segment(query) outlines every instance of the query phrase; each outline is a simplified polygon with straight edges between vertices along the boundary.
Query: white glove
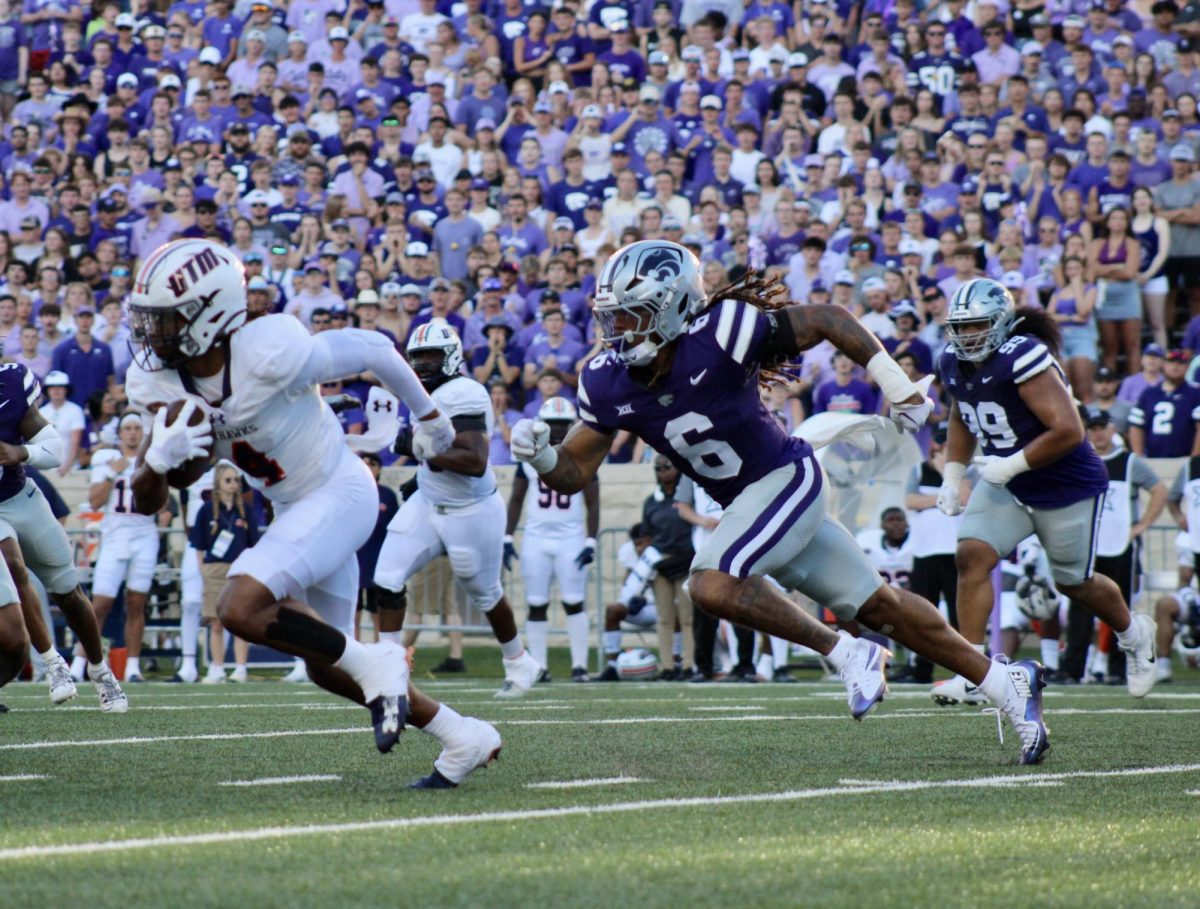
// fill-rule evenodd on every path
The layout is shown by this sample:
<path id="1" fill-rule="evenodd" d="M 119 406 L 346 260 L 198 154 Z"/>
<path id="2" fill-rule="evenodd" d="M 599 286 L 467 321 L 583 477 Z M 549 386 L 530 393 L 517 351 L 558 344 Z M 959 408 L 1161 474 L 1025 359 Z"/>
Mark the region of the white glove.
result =
<path id="1" fill-rule="evenodd" d="M 964 464 L 957 462 L 947 462 L 944 467 L 943 482 L 938 494 L 935 506 L 947 516 L 955 516 L 963 512 L 964 508 L 961 502 L 961 485 L 966 469 Z"/>
<path id="2" fill-rule="evenodd" d="M 456 433 L 450 418 L 440 412 L 437 417 L 431 420 L 418 420 L 413 423 L 413 434 L 412 445 L 414 457 L 421 461 L 427 461 L 447 451 L 453 444 Z"/>
<path id="3" fill-rule="evenodd" d="M 549 427 L 545 422 L 526 419 L 521 419 L 513 428 L 510 439 L 510 447 L 515 459 L 530 464 L 540 476 L 552 470 L 557 463 L 557 453 L 549 443 Z"/>
<path id="4" fill-rule="evenodd" d="M 916 384 L 916 389 L 922 394 L 922 401 L 916 404 L 900 403 L 892 403 L 890 409 L 892 419 L 901 430 L 915 433 L 923 427 L 933 410 L 935 403 L 926 395 L 933 380 L 933 375 L 926 377 Z"/>
<path id="5" fill-rule="evenodd" d="M 1006 457 L 989 459 L 981 468 L 980 475 L 984 481 L 995 485 L 1004 486 L 1018 474 L 1028 471 L 1030 467 L 1022 450 L 1014 454 Z"/>
<path id="6" fill-rule="evenodd" d="M 208 457 L 213 440 L 211 423 L 206 413 L 202 422 L 194 426 L 188 425 L 191 416 L 197 409 L 196 402 L 188 400 L 173 423 L 167 426 L 167 407 L 160 408 L 153 419 L 151 444 L 144 457 L 145 463 L 156 473 L 162 475 L 193 458 Z"/>

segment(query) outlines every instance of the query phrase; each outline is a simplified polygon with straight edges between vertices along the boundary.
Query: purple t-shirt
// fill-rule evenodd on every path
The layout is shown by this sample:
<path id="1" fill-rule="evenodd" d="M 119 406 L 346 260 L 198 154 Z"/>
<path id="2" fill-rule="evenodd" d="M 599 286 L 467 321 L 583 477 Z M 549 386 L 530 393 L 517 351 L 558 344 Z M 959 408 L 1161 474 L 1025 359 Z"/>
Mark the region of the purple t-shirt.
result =
<path id="1" fill-rule="evenodd" d="M 844 413 L 873 414 L 877 408 L 877 397 L 875 392 L 866 382 L 852 378 L 848 384 L 840 385 L 834 380 L 824 382 L 816 388 L 813 397 L 813 405 L 814 413 L 834 412 Z"/>

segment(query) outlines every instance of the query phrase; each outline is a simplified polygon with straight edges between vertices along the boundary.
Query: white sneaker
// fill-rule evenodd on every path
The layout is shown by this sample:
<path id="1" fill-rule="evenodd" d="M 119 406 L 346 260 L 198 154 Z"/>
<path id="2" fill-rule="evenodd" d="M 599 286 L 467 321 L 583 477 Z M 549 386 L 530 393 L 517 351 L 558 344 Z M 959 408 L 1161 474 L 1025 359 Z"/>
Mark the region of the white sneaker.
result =
<path id="1" fill-rule="evenodd" d="M 206 674 L 201 680 L 201 684 L 221 684 L 227 681 L 223 666 L 218 666 L 214 664 L 210 664 Z"/>
<path id="2" fill-rule="evenodd" d="M 60 658 L 46 662 L 46 678 L 48 682 L 51 701 L 56 705 L 63 704 L 77 697 L 77 690 L 75 682 L 72 678 L 68 665 Z"/>
<path id="3" fill-rule="evenodd" d="M 1147 614 L 1136 614 L 1132 619 L 1139 633 L 1137 642 L 1132 648 L 1120 647 L 1128 653 L 1126 670 L 1127 688 L 1131 696 L 1138 698 L 1145 697 L 1153 688 L 1157 680 L 1156 657 L 1156 639 L 1157 629 L 1155 620 Z"/>
<path id="4" fill-rule="evenodd" d="M 1173 669 L 1170 660 L 1165 658 L 1160 660 L 1156 660 L 1156 679 L 1158 683 L 1171 683 L 1173 680 Z"/>
<path id="5" fill-rule="evenodd" d="M 981 705 L 987 703 L 987 698 L 979 688 L 961 675 L 956 675 L 950 679 L 934 683 L 930 691 L 931 696 L 935 703 L 945 706 L 960 705 Z"/>
<path id="6" fill-rule="evenodd" d="M 102 712 L 109 713 L 126 713 L 129 707 L 127 698 L 111 670 L 106 664 L 102 671 L 92 675 L 91 680 L 99 698 Z"/>
<path id="7" fill-rule="evenodd" d="M 228 681 L 235 683 L 244 683 L 248 682 L 248 670 L 246 666 L 237 666 L 229 676 Z"/>
<path id="8" fill-rule="evenodd" d="M 854 719 L 860 720 L 878 703 L 883 700 L 888 691 L 885 676 L 886 662 L 891 653 L 883 647 L 865 638 L 853 640 L 854 651 L 849 660 L 838 672 L 838 677 L 844 681 L 848 694 L 848 702 Z"/>
<path id="9" fill-rule="evenodd" d="M 193 661 L 189 663 L 185 662 L 180 667 L 177 673 L 179 681 L 183 683 L 196 683 L 199 679 L 199 672 Z"/>
<path id="10" fill-rule="evenodd" d="M 295 665 L 292 670 L 282 677 L 282 681 L 290 683 L 305 683 L 309 681 L 306 664 L 302 661 L 298 661 Z"/>
<path id="11" fill-rule="evenodd" d="M 462 782 L 470 773 L 479 768 L 488 766 L 499 756 L 503 742 L 496 729 L 488 723 L 472 717 L 464 717 L 457 734 L 451 744 L 445 746 L 434 763 L 435 770 L 448 781 L 456 785 Z"/>
<path id="12" fill-rule="evenodd" d="M 523 697 L 535 684 L 541 669 L 537 661 L 525 650 L 522 655 L 512 660 L 506 658 L 502 660 L 505 671 L 505 681 L 500 689 L 493 696 L 498 699 L 515 699 Z"/>

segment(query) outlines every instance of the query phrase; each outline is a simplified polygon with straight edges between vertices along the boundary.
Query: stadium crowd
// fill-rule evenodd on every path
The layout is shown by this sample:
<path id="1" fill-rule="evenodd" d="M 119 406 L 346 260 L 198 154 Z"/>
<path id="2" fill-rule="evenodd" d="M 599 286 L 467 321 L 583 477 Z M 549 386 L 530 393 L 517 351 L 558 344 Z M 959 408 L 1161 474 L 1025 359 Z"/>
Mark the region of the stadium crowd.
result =
<path id="1" fill-rule="evenodd" d="M 132 349 L 125 306 L 138 266 L 174 237 L 217 238 L 244 263 L 251 311 L 291 313 L 314 333 L 354 325 L 387 333 L 401 349 L 417 326 L 442 317 L 462 336 L 468 373 L 489 387 L 496 419 L 490 463 L 511 463 L 508 430 L 555 395 L 573 399 L 580 372 L 603 346 L 590 310 L 598 268 L 621 245 L 646 237 L 678 241 L 698 254 L 710 293 L 758 269 L 780 279 L 793 300 L 853 310 L 915 378 L 934 370 L 950 295 L 968 279 L 988 275 L 1011 290 L 1018 304 L 1045 307 L 1063 329 L 1062 361 L 1079 401 L 1103 407 L 1139 454 L 1155 457 L 1200 453 L 1200 389 L 1190 383 L 1200 342 L 1200 4 L 1119 0 L 943 0 L 744 2 L 737 0 L 349 0 L 154 0 L 0 0 L 0 341 L 5 359 L 27 365 L 48 393 L 43 412 L 68 442 L 64 472 L 87 466 L 92 450 L 113 443 Z M 791 384 L 763 394 L 788 430 L 816 411 L 875 412 L 881 398 L 851 361 L 822 344 L 794 364 Z M 643 442 L 619 433 L 609 460 L 652 460 Z M 372 377 L 363 373 L 322 389 L 366 401 Z M 353 408 L 339 414 L 348 433 L 363 432 L 366 415 Z"/>

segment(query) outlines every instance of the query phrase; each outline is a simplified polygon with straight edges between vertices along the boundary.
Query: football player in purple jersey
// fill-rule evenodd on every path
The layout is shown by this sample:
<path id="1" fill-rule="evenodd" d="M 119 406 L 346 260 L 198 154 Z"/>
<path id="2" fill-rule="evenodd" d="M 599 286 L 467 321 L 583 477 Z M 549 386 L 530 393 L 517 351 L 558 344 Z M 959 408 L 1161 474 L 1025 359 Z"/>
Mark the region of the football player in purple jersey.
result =
<path id="1" fill-rule="evenodd" d="M 833 632 L 785 597 L 764 574 L 830 608 L 843 621 L 876 630 L 974 681 L 1001 709 L 1021 735 L 1023 763 L 1037 763 L 1048 746 L 1035 674 L 1024 667 L 991 662 L 959 636 L 928 601 L 884 583 L 848 532 L 825 512 L 824 479 L 808 442 L 787 435 L 761 404 L 758 385 L 764 373 L 826 339 L 865 368 L 890 404 L 893 419 L 904 429 L 916 432 L 928 417 L 933 405 L 854 316 L 835 306 L 779 305 L 782 289 L 751 276 L 709 298 L 701 285 L 699 260 L 679 244 L 655 240 L 636 242 L 615 252 L 599 275 L 594 311 L 608 349 L 583 369 L 577 395 L 580 419 L 561 445 L 551 446 L 546 424 L 524 419 L 512 429 L 513 456 L 531 465 L 551 488 L 566 493 L 578 492 L 595 474 L 619 429 L 641 436 L 725 508 L 721 522 L 694 557 L 688 584 L 693 602 L 709 614 L 814 648 L 828 659 L 846 683 L 852 715 L 860 719 L 887 693 L 883 673 L 887 651 L 868 640 Z"/>
<path id="2" fill-rule="evenodd" d="M 1097 532 L 1108 487 L 1108 471 L 1086 438 L 1084 428 L 1057 358 L 1059 335 L 1058 328 L 1041 309 L 1015 308 L 1011 293 L 997 281 L 984 278 L 967 282 L 952 295 L 946 325 L 950 343 L 941 355 L 939 369 L 945 388 L 954 399 L 949 422 L 946 462 L 937 506 L 949 516 L 964 512 L 958 490 L 978 444 L 986 460 L 958 531 L 958 618 L 963 635 L 983 653 L 987 620 L 993 606 L 992 569 L 1028 535 L 1036 534 L 1048 557 L 1056 588 L 1112 626 L 1122 649 L 1128 652 L 1127 681 L 1131 695 L 1143 698 L 1155 684 L 1155 622 L 1149 615 L 1132 615 L 1114 581 L 1094 572 Z M 969 679 L 956 678 L 935 686 L 932 695 L 940 703 L 957 703 L 974 689 Z M 1044 669 L 1030 660 L 1012 666 L 1027 666 L 1040 685 Z"/>

